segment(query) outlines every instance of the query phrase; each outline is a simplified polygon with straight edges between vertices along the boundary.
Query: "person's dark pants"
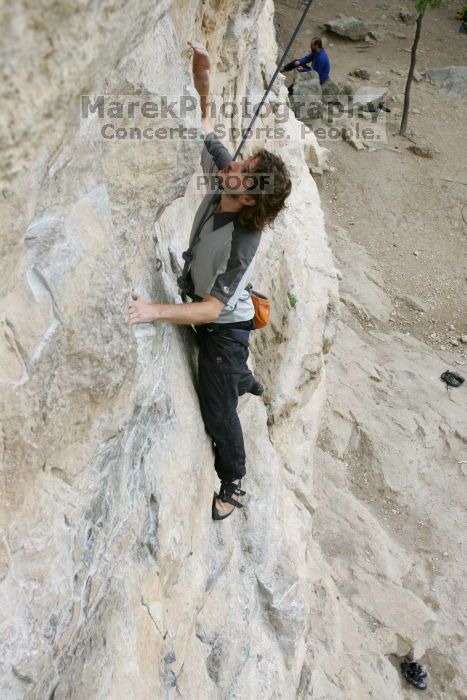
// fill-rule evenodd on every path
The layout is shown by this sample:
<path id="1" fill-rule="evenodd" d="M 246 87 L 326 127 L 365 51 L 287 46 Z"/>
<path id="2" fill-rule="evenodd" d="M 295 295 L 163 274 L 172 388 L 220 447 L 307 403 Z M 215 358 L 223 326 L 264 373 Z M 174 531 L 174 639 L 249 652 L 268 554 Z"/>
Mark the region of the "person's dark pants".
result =
<path id="1" fill-rule="evenodd" d="M 232 324 L 207 324 L 197 325 L 195 329 L 199 344 L 198 365 L 198 390 L 201 412 L 206 430 L 213 440 L 215 456 L 215 470 L 220 480 L 230 482 L 243 477 L 246 472 L 246 459 L 242 428 L 237 411 L 238 397 L 246 392 L 255 378 L 247 366 L 247 361 L 249 354 L 249 333 L 253 326 L 253 320 Z"/>
<path id="2" fill-rule="evenodd" d="M 282 69 L 284 71 L 290 71 L 296 68 L 295 63 L 294 61 L 291 62 L 286 64 Z M 294 82 L 288 87 L 288 93 L 289 95 L 293 95 Z"/>

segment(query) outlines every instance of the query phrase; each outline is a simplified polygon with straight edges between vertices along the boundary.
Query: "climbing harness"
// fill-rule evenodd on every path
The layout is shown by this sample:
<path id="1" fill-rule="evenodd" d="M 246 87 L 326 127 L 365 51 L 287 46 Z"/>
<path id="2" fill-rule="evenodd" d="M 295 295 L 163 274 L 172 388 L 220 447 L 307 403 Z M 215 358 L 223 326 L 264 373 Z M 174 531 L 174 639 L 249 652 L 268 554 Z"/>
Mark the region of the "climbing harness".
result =
<path id="1" fill-rule="evenodd" d="M 181 275 L 178 277 L 177 282 L 183 302 L 189 297 L 196 301 L 202 300 L 194 294 L 194 287 L 190 273 L 190 268 L 193 257 L 193 251 L 201 235 L 202 228 L 210 216 L 214 214 L 215 206 L 220 200 L 221 192 L 220 186 L 216 184 L 216 189 L 209 199 L 203 215 L 190 244 L 187 250 L 183 252 L 184 266 Z M 260 102 L 257 107 L 248 127 L 234 155 L 232 160 L 235 161 L 241 152 L 244 145 L 263 106 L 275 80 L 280 71 L 285 59 L 301 27 L 312 4 L 313 0 L 308 0 L 301 17 L 285 49 L 281 58 Z"/>
<path id="2" fill-rule="evenodd" d="M 184 264 L 182 274 L 178 277 L 177 282 L 183 302 L 186 303 L 188 296 L 195 301 L 203 300 L 194 293 L 194 285 L 191 277 L 190 268 L 193 257 L 193 251 L 200 237 L 203 226 L 214 213 L 221 196 L 220 192 L 216 191 L 209 199 L 207 206 L 202 216 L 188 249 L 182 253 Z"/>

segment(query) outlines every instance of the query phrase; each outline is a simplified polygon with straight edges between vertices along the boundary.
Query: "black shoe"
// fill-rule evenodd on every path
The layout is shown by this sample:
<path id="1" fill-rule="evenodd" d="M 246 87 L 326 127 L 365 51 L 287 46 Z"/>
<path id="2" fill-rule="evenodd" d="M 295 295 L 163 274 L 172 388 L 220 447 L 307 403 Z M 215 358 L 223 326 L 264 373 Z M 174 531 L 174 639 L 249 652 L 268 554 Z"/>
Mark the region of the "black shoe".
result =
<path id="1" fill-rule="evenodd" d="M 264 392 L 264 388 L 262 384 L 255 379 L 254 380 L 248 389 L 247 392 L 257 396 L 261 396 Z"/>
<path id="2" fill-rule="evenodd" d="M 427 672 L 425 668 L 419 664 L 415 662 L 413 662 L 413 675 L 417 680 L 422 679 L 427 677 Z"/>
<path id="3" fill-rule="evenodd" d="M 426 690 L 428 685 L 422 680 L 428 676 L 426 669 L 415 661 L 403 661 L 401 664 L 401 672 L 403 676 L 411 685 L 420 690 Z"/>

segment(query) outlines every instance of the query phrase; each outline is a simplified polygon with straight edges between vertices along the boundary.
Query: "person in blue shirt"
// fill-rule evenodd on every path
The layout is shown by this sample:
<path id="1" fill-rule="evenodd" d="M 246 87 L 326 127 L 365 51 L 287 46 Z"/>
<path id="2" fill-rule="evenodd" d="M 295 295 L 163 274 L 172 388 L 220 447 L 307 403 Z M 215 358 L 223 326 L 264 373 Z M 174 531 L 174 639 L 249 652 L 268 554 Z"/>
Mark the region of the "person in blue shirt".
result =
<path id="1" fill-rule="evenodd" d="M 294 60 L 283 67 L 282 73 L 295 69 L 299 71 L 308 72 L 315 70 L 318 74 L 321 86 L 329 77 L 330 71 L 330 61 L 327 53 L 322 46 L 322 39 L 318 37 L 311 40 L 310 46 L 311 52 L 305 56 Z M 293 83 L 288 89 L 290 94 L 293 94 Z"/>

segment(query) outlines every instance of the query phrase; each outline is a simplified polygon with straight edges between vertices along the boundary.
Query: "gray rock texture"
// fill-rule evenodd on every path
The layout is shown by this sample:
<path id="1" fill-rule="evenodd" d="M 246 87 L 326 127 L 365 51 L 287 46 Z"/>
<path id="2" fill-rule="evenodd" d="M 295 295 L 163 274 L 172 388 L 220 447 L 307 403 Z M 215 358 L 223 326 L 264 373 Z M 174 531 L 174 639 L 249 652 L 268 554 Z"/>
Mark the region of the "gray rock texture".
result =
<path id="1" fill-rule="evenodd" d="M 341 17 L 341 18 L 329 21 L 324 24 L 326 29 L 331 32 L 350 39 L 354 41 L 363 41 L 369 32 L 367 27 L 360 19 L 353 17 Z"/>
<path id="2" fill-rule="evenodd" d="M 291 103 L 296 117 L 307 125 L 312 126 L 313 120 L 322 116 L 323 108 L 321 99 L 322 93 L 318 75 L 315 70 L 307 72 L 296 72 L 294 81 L 293 94 L 291 97 Z"/>
<path id="3" fill-rule="evenodd" d="M 399 17 L 402 22 L 406 24 L 411 24 L 415 23 L 417 18 L 417 14 L 408 10 L 401 10 L 399 13 Z"/>
<path id="4" fill-rule="evenodd" d="M 198 188 L 201 140 L 180 137 L 140 141 L 101 137 L 102 125 L 114 123 L 107 112 L 80 119 L 80 95 L 104 95 L 128 105 L 149 97 L 194 95 L 187 38 L 207 42 L 214 61 L 212 89 L 217 102 L 245 94 L 258 101 L 273 70 L 276 56 L 271 2 L 171 2 L 140 0 L 114 5 L 99 0 L 92 4 L 20 3 L 2 10 L 5 33 L 2 135 L 1 336 L 2 500 L 0 520 L 0 698 L 82 699 L 193 697 L 284 697 L 296 691 L 313 658 L 305 641 L 315 594 L 309 584 L 316 565 L 312 536 L 312 455 L 325 385 L 323 357 L 332 342 L 337 311 L 337 285 L 317 190 L 308 168 L 323 166 L 325 152 L 294 118 L 278 121 L 288 92 L 277 84 L 261 127 L 283 126 L 285 134 L 274 139 L 261 134 L 245 151 L 263 143 L 286 159 L 295 182 L 289 208 L 264 236 L 255 285 L 273 297 L 272 323 L 255 337 L 251 353 L 256 372 L 266 388 L 266 398 L 242 397 L 240 407 L 248 455 L 245 509 L 221 524 L 211 521 L 211 495 L 217 486 L 211 445 L 200 417 L 196 387 L 196 352 L 189 328 L 155 324 L 130 326 L 127 309 L 132 288 L 151 300 L 179 302 L 175 279 L 201 193 Z M 184 117 L 176 111 L 152 120 L 153 127 L 198 127 L 199 111 Z M 224 142 L 233 150 L 237 143 L 227 133 Z M 129 129 L 134 123 L 128 115 L 119 122 Z M 226 126 L 243 126 L 235 116 Z M 288 292 L 298 300 L 292 309 Z"/>
<path id="5" fill-rule="evenodd" d="M 461 697 L 466 675 L 457 668 L 465 643 L 461 533 L 465 531 L 465 405 L 462 393 L 448 394 L 439 379 L 440 362 L 410 338 L 394 338 L 376 328 L 389 320 L 393 305 L 383 291 L 377 265 L 339 231 L 333 236 L 337 269 L 330 250 L 317 186 L 309 170 L 322 173 L 328 153 L 292 114 L 286 115 L 287 91 L 278 78 L 255 140 L 247 143 L 245 154 L 261 143 L 285 159 L 294 180 L 288 207 L 262 238 L 254 285 L 272 298 L 271 322 L 251 339 L 251 365 L 265 389 L 264 397 L 242 396 L 239 406 L 248 457 L 244 509 L 220 524 L 211 520 L 211 495 L 217 486 L 211 445 L 201 420 L 196 389 L 196 351 L 189 328 L 157 324 L 130 326 L 127 309 L 132 289 L 155 301 L 180 302 L 176 282 L 195 210 L 201 200 L 199 115 L 186 40 L 203 40 L 213 56 L 212 92 L 215 105 L 244 96 L 257 103 L 274 69 L 276 54 L 272 0 L 131 0 L 126 3 L 21 1 L 2 8 L 3 43 L 1 186 L 0 398 L 2 477 L 0 516 L 0 698 L 7 700 L 302 699 L 347 700 L 406 698 L 396 661 L 411 649 L 431 662 L 429 671 L 440 678 L 438 698 Z M 233 151 L 248 120 L 234 114 L 225 123 L 224 143 Z M 149 117 L 129 105 L 174 96 L 175 106 Z M 101 107 L 82 119 L 82 96 L 106 96 Z M 139 139 L 138 128 L 162 129 L 158 137 Z M 109 111 L 111 101 L 123 103 L 123 117 Z"/>
<path id="6" fill-rule="evenodd" d="M 440 87 L 442 91 L 448 94 L 460 97 L 467 97 L 467 66 L 451 66 L 447 67 L 427 69 L 427 78 L 433 83 Z"/>
<path id="7" fill-rule="evenodd" d="M 328 566 L 328 577 L 322 576 L 321 612 L 333 608 L 334 629 L 329 620 L 320 627 L 321 639 L 317 660 L 323 682 L 322 698 L 412 698 L 416 692 L 399 679 L 399 660 L 409 650 L 428 667 L 428 692 L 435 698 L 463 698 L 467 681 L 466 653 L 465 576 L 466 482 L 467 472 L 466 454 L 465 389 L 446 389 L 439 375 L 446 369 L 444 357 L 413 337 L 388 329 L 387 321 L 394 308 L 385 292 L 380 266 L 339 227 L 329 227 L 336 262 L 344 272 L 340 290 L 342 304 L 336 339 L 327 358 L 327 396 L 314 464 L 316 508 L 313 533 Z M 337 667 L 344 657 L 353 671 L 344 670 L 338 681 Z"/>
<path id="8" fill-rule="evenodd" d="M 361 68 L 363 69 L 356 69 L 350 72 L 349 75 L 365 80 L 369 80 L 371 76 L 370 77 L 370 73 L 367 69 Z"/>

